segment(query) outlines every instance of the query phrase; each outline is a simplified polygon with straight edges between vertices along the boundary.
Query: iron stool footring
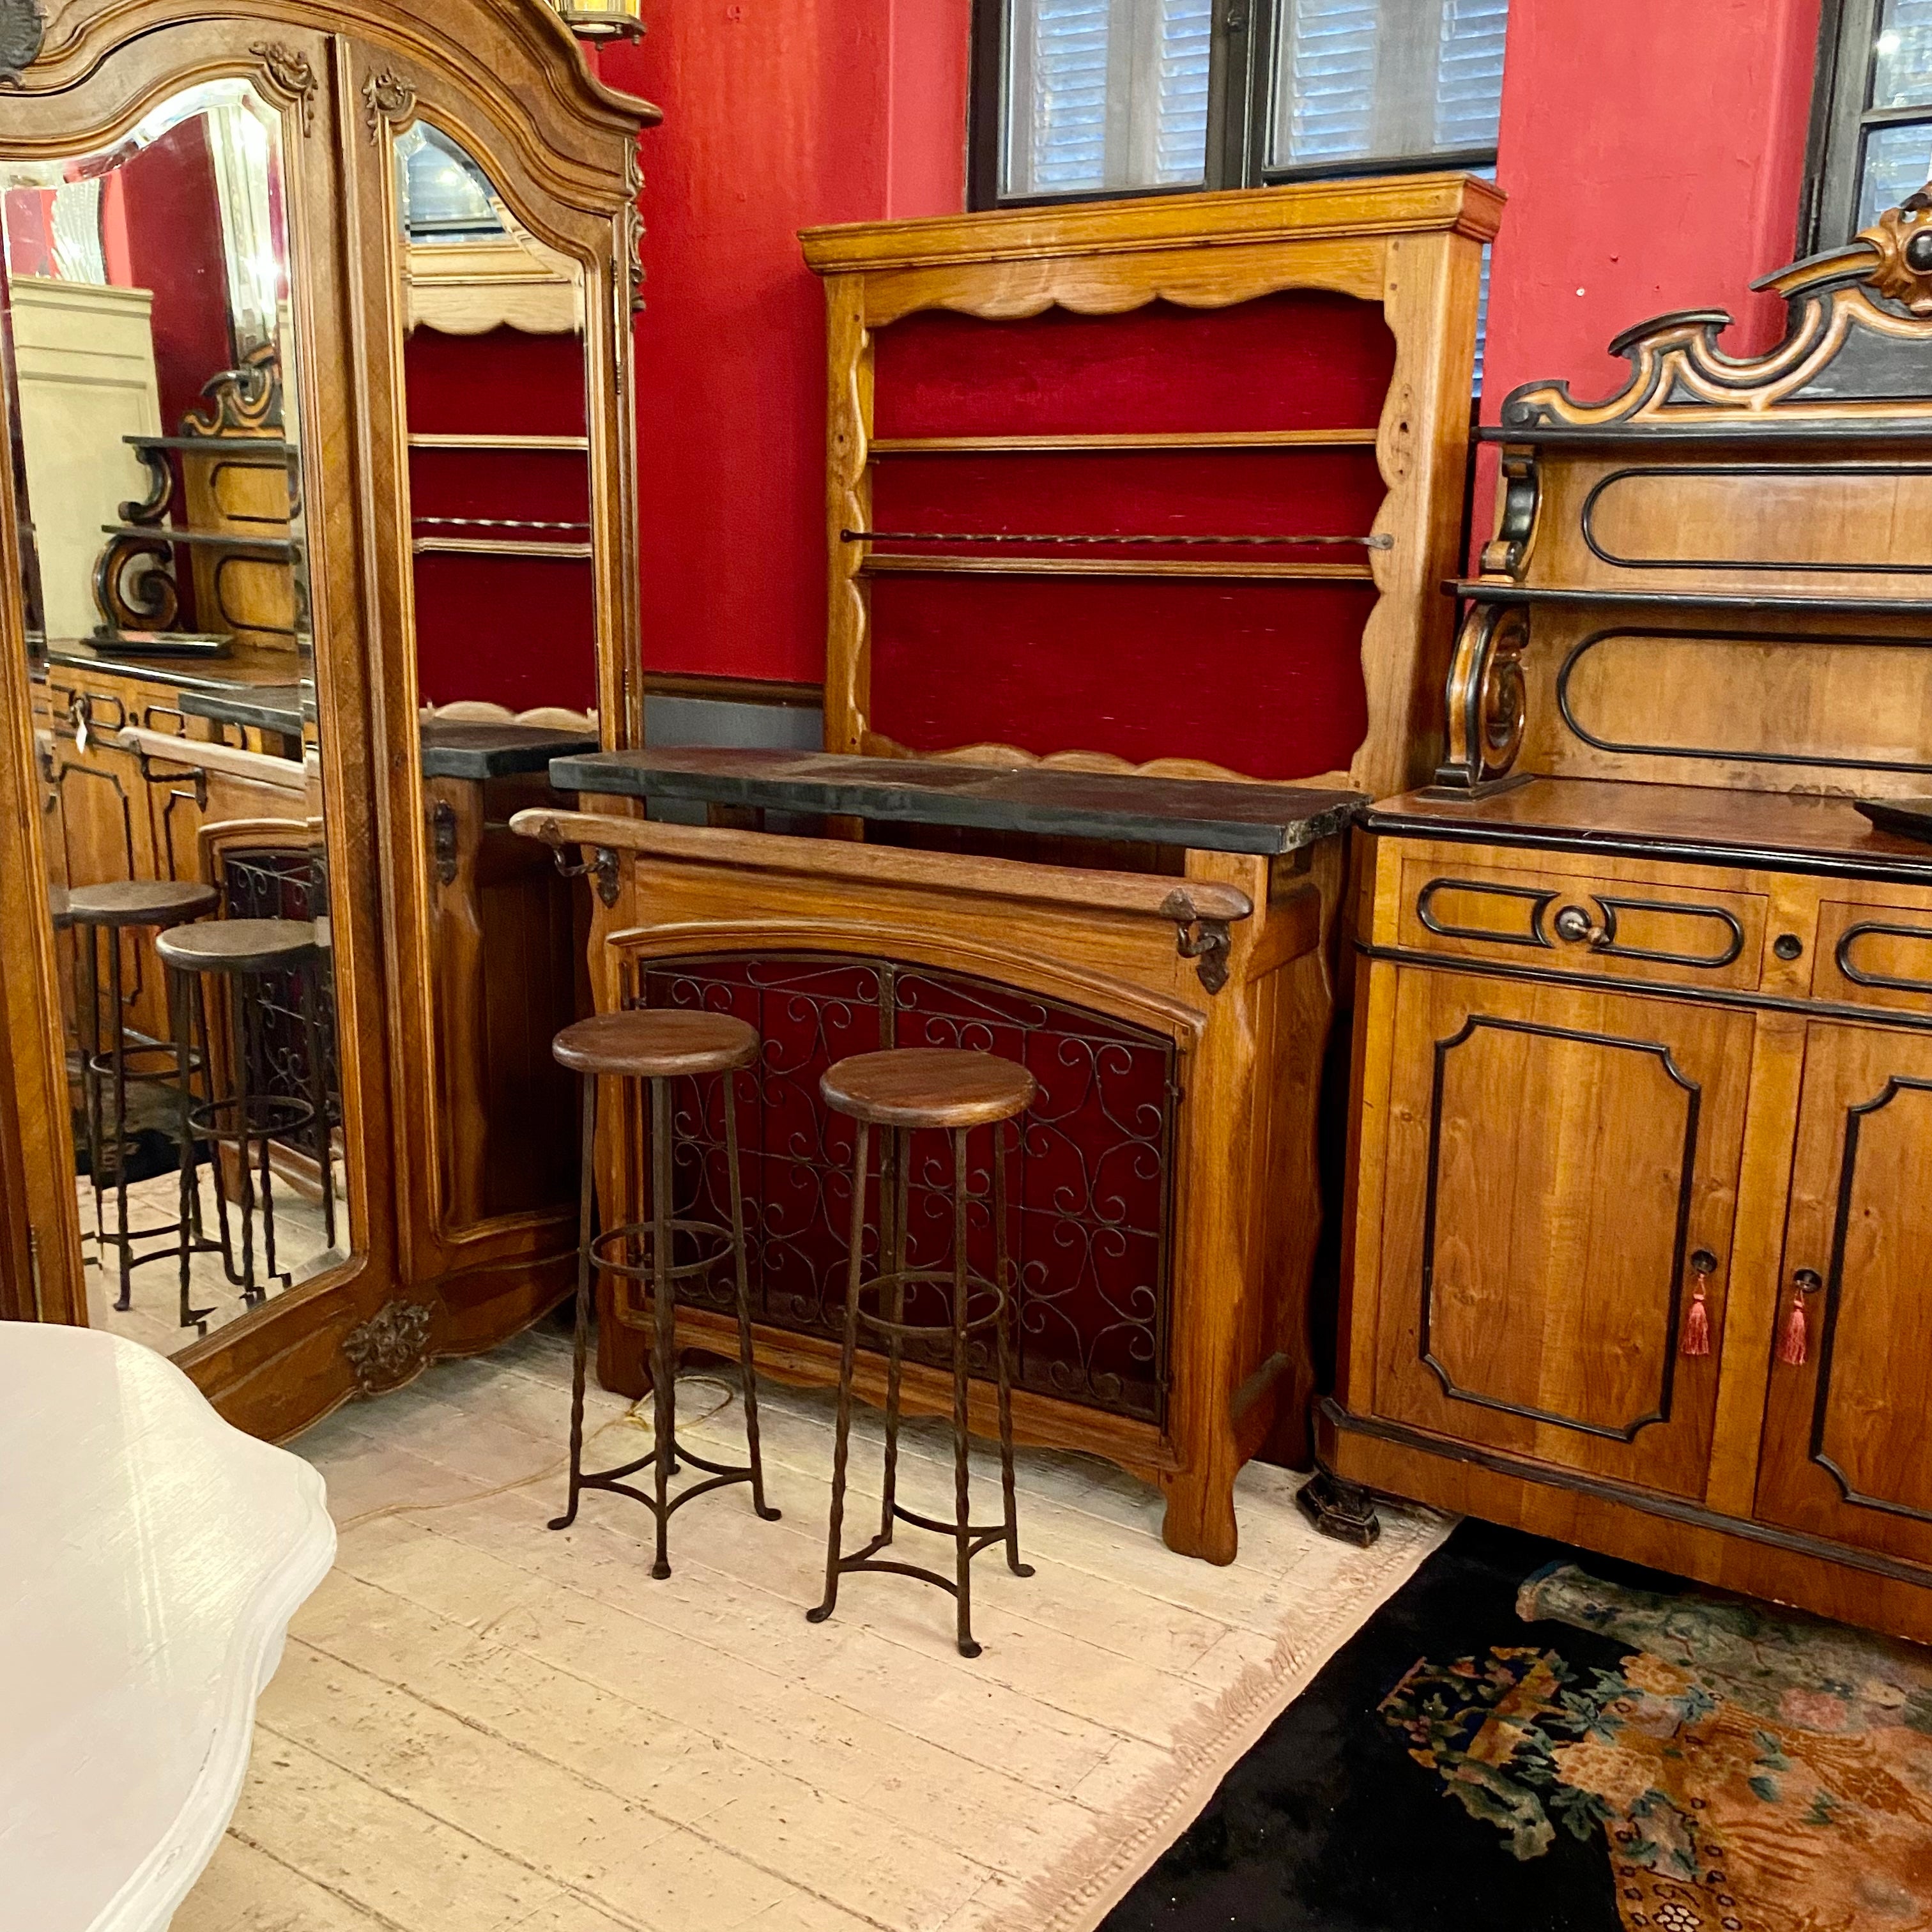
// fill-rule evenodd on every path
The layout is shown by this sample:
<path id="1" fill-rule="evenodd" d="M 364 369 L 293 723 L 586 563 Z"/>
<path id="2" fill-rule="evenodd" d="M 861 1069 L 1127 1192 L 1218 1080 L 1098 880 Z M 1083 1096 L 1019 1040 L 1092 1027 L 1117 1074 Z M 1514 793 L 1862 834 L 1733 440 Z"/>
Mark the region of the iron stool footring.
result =
<path id="1" fill-rule="evenodd" d="M 686 1503 L 708 1492 L 742 1482 L 751 1485 L 754 1512 L 762 1520 L 778 1520 L 782 1513 L 764 1499 L 751 1331 L 748 1283 L 732 1072 L 722 1075 L 732 1216 L 730 1229 L 671 1215 L 671 1118 L 668 1078 L 650 1078 L 652 1219 L 592 1234 L 598 1076 L 582 1076 L 582 1163 L 568 1497 L 566 1511 L 548 1524 L 553 1530 L 567 1528 L 575 1521 L 583 1491 L 598 1489 L 631 1497 L 650 1511 L 656 1530 L 653 1578 L 668 1578 L 668 1534 L 670 1517 Z M 593 1282 L 599 1273 L 652 1286 L 654 1343 L 652 1380 L 655 1442 L 651 1454 L 608 1470 L 587 1472 L 582 1468 L 583 1423 Z M 677 1442 L 676 1430 L 676 1282 L 712 1273 L 729 1256 L 734 1265 L 748 1461 L 743 1466 L 723 1465 L 696 1454 Z M 679 1232 L 704 1243 L 722 1238 L 723 1245 L 692 1262 L 674 1263 L 674 1241 Z M 673 1497 L 668 1484 L 682 1462 L 707 1474 Z M 648 1468 L 656 1472 L 655 1496 L 625 1480 Z M 633 1239 L 645 1249 L 641 1262 L 616 1258 Z"/>

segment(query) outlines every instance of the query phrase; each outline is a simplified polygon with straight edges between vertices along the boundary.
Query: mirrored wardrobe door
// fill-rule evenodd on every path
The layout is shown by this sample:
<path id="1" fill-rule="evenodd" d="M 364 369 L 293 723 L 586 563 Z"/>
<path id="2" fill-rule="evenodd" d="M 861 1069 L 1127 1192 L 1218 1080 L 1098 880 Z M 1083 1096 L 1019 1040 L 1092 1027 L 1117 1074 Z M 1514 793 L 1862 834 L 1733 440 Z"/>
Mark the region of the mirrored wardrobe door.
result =
<path id="1" fill-rule="evenodd" d="M 340 832 L 324 802 L 337 717 L 318 682 L 314 440 L 310 237 L 329 232 L 318 201 L 333 172 L 313 142 L 325 46 L 260 45 L 239 59 L 215 22 L 124 49 L 70 98 L 26 101 L 0 127 L 0 311 L 19 556 L 14 603 L 29 691 L 58 1001 L 47 1012 L 65 1060 L 87 1320 L 186 1358 L 208 1387 L 235 1364 L 286 1354 L 280 1315 L 314 1320 L 318 1288 L 351 1276 L 366 1233 L 338 963 Z"/>
<path id="2" fill-rule="evenodd" d="M 401 1052 L 422 1132 L 414 1267 L 418 1281 L 434 1281 L 452 1328 L 480 1342 L 510 1331 L 562 1296 L 573 1280 L 579 1182 L 575 1094 L 550 1051 L 554 1034 L 589 1008 L 587 886 L 560 874 L 548 850 L 509 831 L 515 812 L 562 803 L 548 778 L 552 760 L 600 743 L 608 538 L 594 480 L 610 457 L 592 368 L 592 334 L 610 308 L 612 224 L 562 204 L 496 155 L 515 152 L 473 102 L 427 91 L 399 95 L 390 123 L 381 213 L 393 262 L 386 334 L 397 391 L 395 648 L 391 689 L 406 690 L 418 720 L 419 794 L 395 802 L 394 864 L 421 964 L 410 976 L 411 1033 Z"/>

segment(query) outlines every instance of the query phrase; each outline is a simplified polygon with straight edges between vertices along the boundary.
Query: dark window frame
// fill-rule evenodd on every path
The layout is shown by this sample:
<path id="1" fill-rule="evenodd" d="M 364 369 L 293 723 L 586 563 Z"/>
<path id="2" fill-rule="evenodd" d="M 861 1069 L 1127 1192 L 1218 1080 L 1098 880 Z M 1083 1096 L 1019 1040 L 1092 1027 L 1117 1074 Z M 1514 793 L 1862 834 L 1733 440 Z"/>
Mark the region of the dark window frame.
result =
<path id="1" fill-rule="evenodd" d="M 975 212 L 1134 200 L 1313 180 L 1338 180 L 1377 176 L 1494 169 L 1498 154 L 1494 146 L 1407 158 L 1275 167 L 1267 165 L 1274 76 L 1274 38 L 1279 16 L 1278 0 L 1218 0 L 1210 15 L 1208 122 L 1203 180 L 1198 184 L 1161 184 L 1137 188 L 1101 188 L 1036 196 L 1004 196 L 1000 191 L 1003 164 L 1007 0 L 973 0 L 967 206 Z"/>
<path id="2" fill-rule="evenodd" d="M 1804 188 L 1801 201 L 1796 252 L 1802 257 L 1844 245 L 1856 231 L 1859 188 L 1867 133 L 1888 126 L 1932 122 L 1932 107 L 1872 110 L 1869 104 L 1876 58 L 1876 41 L 1881 0 L 1823 0 L 1809 134 Z"/>

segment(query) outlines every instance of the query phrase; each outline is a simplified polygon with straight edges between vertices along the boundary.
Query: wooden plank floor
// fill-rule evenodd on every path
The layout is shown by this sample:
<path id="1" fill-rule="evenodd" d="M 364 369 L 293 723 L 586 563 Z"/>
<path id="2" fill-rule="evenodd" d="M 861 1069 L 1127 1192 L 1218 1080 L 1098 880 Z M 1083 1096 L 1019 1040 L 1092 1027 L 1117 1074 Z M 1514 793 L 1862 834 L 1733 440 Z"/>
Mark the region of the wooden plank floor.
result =
<path id="1" fill-rule="evenodd" d="M 572 1530 L 545 1528 L 562 1500 L 568 1346 L 545 1333 L 476 1360 L 440 1365 L 408 1390 L 338 1413 L 294 1444 L 324 1472 L 342 1539 L 336 1570 L 296 1619 L 283 1664 L 262 1700 L 251 1773 L 226 1841 L 174 1922 L 182 1932 L 952 1932 L 1088 1925 L 1193 1816 L 1226 1766 L 1446 1532 L 1438 1518 L 1389 1511 L 1378 1548 L 1364 1553 L 1315 1538 L 1292 1504 L 1294 1478 L 1258 1467 L 1242 1478 L 1240 1561 L 1220 1570 L 1166 1552 L 1152 1493 L 1088 1458 L 1022 1452 L 1022 1580 L 990 1550 L 975 1565 L 976 1661 L 953 1648 L 950 1598 L 908 1579 L 849 1577 L 827 1624 L 804 1620 L 822 1585 L 832 1430 L 824 1399 L 768 1387 L 761 1402 L 769 1490 L 784 1520 L 758 1522 L 742 1486 L 702 1498 L 673 1520 L 670 1580 L 652 1580 L 644 1512 L 621 1497 L 591 1494 Z M 700 1452 L 736 1460 L 742 1441 L 735 1390 L 703 1375 L 680 1381 L 681 1432 Z M 908 1424 L 900 1494 L 910 1507 L 946 1514 L 952 1481 L 944 1432 Z M 590 1461 L 601 1467 L 644 1453 L 650 1436 L 622 1399 L 592 1390 Z M 860 1540 L 878 1508 L 879 1419 L 862 1411 L 854 1448 L 849 1539 Z M 902 1528 L 914 1559 L 945 1564 L 950 1546 Z M 975 1448 L 975 1495 L 997 1498 L 997 1464 Z"/>

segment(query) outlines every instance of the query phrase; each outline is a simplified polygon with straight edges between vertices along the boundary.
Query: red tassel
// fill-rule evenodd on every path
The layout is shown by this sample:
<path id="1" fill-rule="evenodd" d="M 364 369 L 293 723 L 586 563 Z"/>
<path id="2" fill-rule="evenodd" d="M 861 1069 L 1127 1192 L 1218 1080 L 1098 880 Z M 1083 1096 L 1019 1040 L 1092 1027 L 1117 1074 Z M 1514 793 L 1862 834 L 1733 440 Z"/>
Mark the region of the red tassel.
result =
<path id="1" fill-rule="evenodd" d="M 1778 1360 L 1785 1364 L 1796 1366 L 1804 1364 L 1808 1354 L 1808 1326 L 1804 1296 L 1802 1292 L 1795 1295 L 1790 1313 L 1778 1351 Z"/>
<path id="2" fill-rule="evenodd" d="M 1694 1290 L 1694 1299 L 1688 1315 L 1681 1352 L 1686 1357 L 1707 1357 L 1711 1352 L 1710 1328 L 1704 1288 L 1700 1285 Z"/>

